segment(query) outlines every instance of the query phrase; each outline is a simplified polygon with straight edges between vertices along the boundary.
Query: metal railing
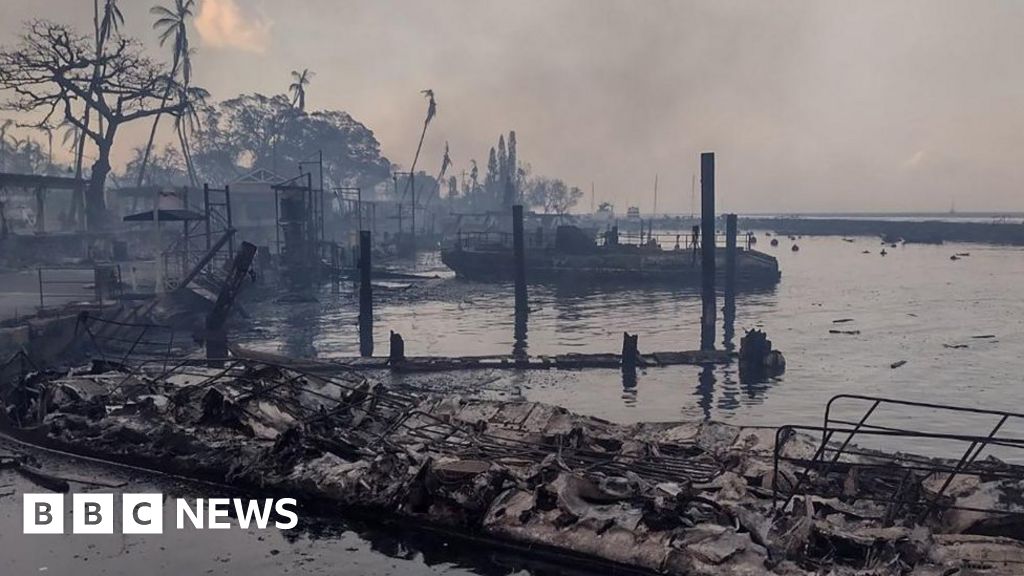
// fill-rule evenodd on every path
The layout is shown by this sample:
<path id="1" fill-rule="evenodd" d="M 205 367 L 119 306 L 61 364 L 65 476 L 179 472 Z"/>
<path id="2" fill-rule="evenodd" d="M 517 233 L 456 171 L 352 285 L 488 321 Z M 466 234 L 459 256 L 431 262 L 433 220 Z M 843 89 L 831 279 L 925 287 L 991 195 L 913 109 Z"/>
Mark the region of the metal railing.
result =
<path id="1" fill-rule="evenodd" d="M 645 246 L 655 246 L 665 250 L 694 250 L 692 234 L 688 232 L 679 234 L 661 232 L 653 233 L 625 232 L 619 231 L 617 235 L 617 245 L 638 247 Z M 455 247 L 470 249 L 511 249 L 513 244 L 512 232 L 488 231 L 465 232 L 459 231 L 451 244 Z M 552 230 L 541 233 L 527 231 L 524 235 L 526 249 L 542 249 L 553 247 L 556 242 L 556 235 Z M 738 235 L 737 240 L 737 247 L 741 249 L 750 249 L 749 235 Z M 727 235 L 720 233 L 715 235 L 715 244 L 717 248 L 725 248 L 727 244 Z M 608 233 L 602 232 L 595 237 L 595 246 L 605 246 L 609 237 Z M 700 250 L 700 241 L 698 237 L 696 249 Z"/>
<path id="2" fill-rule="evenodd" d="M 39 309 L 45 309 L 48 299 L 52 305 L 54 300 L 60 300 L 62 304 L 74 301 L 87 301 L 102 304 L 109 300 L 115 299 L 120 295 L 122 286 L 121 269 L 119 265 L 95 267 L 37 267 L 37 276 L 39 300 Z"/>
<path id="3" fill-rule="evenodd" d="M 786 425 L 777 429 L 773 457 L 773 501 L 777 510 L 783 509 L 793 497 L 805 494 L 817 494 L 825 497 L 882 502 L 886 504 L 885 520 L 890 524 L 896 516 L 912 514 L 920 524 L 939 509 L 953 509 L 995 514 L 1024 514 L 1024 509 L 985 508 L 958 505 L 947 493 L 957 476 L 973 476 L 983 480 L 1024 480 L 1024 467 L 993 458 L 979 461 L 979 457 L 987 448 L 996 447 L 1024 461 L 1024 439 L 1001 434 L 1010 422 L 1024 426 L 1024 414 L 998 410 L 991 410 L 841 393 L 827 402 L 822 426 Z M 929 418 L 925 421 L 934 425 L 921 429 L 868 422 L 886 408 L 898 408 L 900 422 L 908 423 L 937 412 L 947 418 Z M 787 455 L 786 449 L 792 439 L 799 437 L 799 432 L 820 433 L 820 442 L 811 458 Z M 912 444 L 933 443 L 953 454 L 959 453 L 958 459 L 925 456 L 894 449 L 893 444 L 901 441 Z M 973 417 L 983 419 L 985 427 L 980 433 L 953 433 L 941 430 L 952 426 L 955 416 L 967 421 Z M 845 479 L 863 469 L 872 472 L 875 478 L 868 490 L 850 494 Z M 850 400 L 864 410 L 858 419 L 836 417 L 836 403 Z M 795 465 L 799 470 L 794 481 L 783 482 L 780 465 L 784 462 Z M 883 451 L 857 445 L 855 439 L 866 441 L 877 439 L 887 444 Z M 778 502 L 784 498 L 786 503 L 780 507 Z M 925 487 L 931 479 L 933 488 Z"/>

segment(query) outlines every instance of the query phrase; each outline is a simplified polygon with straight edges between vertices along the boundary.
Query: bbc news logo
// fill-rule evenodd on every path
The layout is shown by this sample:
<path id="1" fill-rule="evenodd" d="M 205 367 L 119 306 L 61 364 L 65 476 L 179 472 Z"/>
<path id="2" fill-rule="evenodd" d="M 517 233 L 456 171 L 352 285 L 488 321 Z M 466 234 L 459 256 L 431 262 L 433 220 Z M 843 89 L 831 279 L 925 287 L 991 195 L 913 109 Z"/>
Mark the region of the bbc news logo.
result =
<path id="1" fill-rule="evenodd" d="M 291 498 L 250 500 L 221 498 L 197 499 L 191 500 L 180 498 L 174 500 L 175 528 L 181 530 L 191 527 L 198 529 L 229 529 L 234 525 L 229 521 L 232 511 L 239 527 L 243 529 L 266 529 L 270 526 L 284 530 L 295 528 L 298 522 L 296 499 Z M 71 520 L 71 534 L 113 534 L 118 511 L 115 507 L 115 495 L 111 493 L 77 493 L 72 495 Z M 158 493 L 125 493 L 120 496 L 120 532 L 124 534 L 162 534 L 164 530 L 164 496 Z M 26 493 L 23 498 L 23 533 L 28 534 L 65 534 L 64 494 Z"/>

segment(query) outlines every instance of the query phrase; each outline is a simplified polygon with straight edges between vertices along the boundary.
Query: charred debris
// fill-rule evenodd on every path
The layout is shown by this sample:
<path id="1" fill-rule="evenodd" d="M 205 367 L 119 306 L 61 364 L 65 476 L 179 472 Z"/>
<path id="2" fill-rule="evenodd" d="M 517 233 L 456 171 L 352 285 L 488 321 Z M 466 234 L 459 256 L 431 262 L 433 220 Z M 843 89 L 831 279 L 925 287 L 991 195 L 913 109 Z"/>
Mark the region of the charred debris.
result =
<path id="1" fill-rule="evenodd" d="M 170 363 L 165 360 L 130 365 L 99 360 L 65 371 L 30 371 L 3 388 L 3 433 L 31 444 L 201 479 L 213 479 L 240 487 L 293 494 L 326 510 L 383 514 L 503 546 L 516 546 L 553 557 L 665 574 L 1017 574 L 1024 557 L 1021 492 L 1024 468 L 981 451 L 1019 452 L 1023 442 L 999 432 L 1019 414 L 970 410 L 993 424 L 974 435 L 875 426 L 869 417 L 887 407 L 958 412 L 966 409 L 856 396 L 838 397 L 830 401 L 822 427 L 747 428 L 714 422 L 615 424 L 537 402 L 484 400 L 413 389 L 392 390 L 354 370 L 324 375 L 265 362 L 233 359 L 213 368 L 204 360 Z M 874 438 L 936 440 L 965 451 L 959 460 L 871 450 L 859 445 Z M 843 420 L 834 405 L 843 402 L 865 410 L 859 419 Z"/>

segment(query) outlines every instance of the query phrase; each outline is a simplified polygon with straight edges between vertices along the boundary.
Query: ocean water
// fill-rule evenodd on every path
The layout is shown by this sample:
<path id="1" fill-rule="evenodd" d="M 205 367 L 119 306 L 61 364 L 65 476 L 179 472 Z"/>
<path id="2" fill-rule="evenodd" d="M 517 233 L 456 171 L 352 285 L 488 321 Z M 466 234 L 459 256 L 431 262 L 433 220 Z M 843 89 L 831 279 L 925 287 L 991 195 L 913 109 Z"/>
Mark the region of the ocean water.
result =
<path id="1" fill-rule="evenodd" d="M 378 375 L 392 383 L 554 402 L 582 412 L 622 422 L 713 418 L 743 425 L 820 424 L 826 403 L 836 394 L 859 394 L 1015 412 L 1024 400 L 1024 249 L 958 245 L 912 245 L 884 248 L 877 239 L 802 238 L 771 248 L 763 234 L 758 245 L 779 258 L 784 278 L 773 290 L 737 295 L 734 340 L 749 327 L 763 328 L 788 361 L 784 376 L 763 382 L 741 384 L 733 366 L 652 368 L 626 379 L 618 370 L 554 371 L 486 371 L 420 376 Z M 307 574 L 452 575 L 581 574 L 445 537 L 346 518 L 312 519 L 295 533 L 236 530 L 212 532 L 183 531 L 160 539 L 142 536 L 29 538 L 20 536 L 19 493 L 36 489 L 14 473 L 0 471 L 0 483 L 15 492 L 0 499 L 0 529 L 6 550 L 24 550 L 23 554 L 4 554 L 0 573 L 154 574 Z M 590 286 L 531 286 L 527 347 L 531 354 L 617 351 L 623 330 L 638 334 L 642 352 L 693 349 L 699 345 L 699 294 L 667 288 L 605 290 Z M 379 354 L 386 354 L 389 329 L 405 335 L 408 355 L 507 354 L 513 347 L 512 286 L 467 283 L 450 277 L 429 254 L 416 264 L 421 273 L 440 276 L 427 282 L 384 282 L 375 293 L 375 337 Z M 325 288 L 314 303 L 247 303 L 252 326 L 233 337 L 247 347 L 299 356 L 344 357 L 358 354 L 357 309 L 350 285 L 336 294 Z M 872 414 L 873 424 L 984 435 L 993 428 L 994 416 L 885 405 Z M 44 456 L 43 469 L 130 480 L 132 491 L 162 491 L 169 494 L 211 496 L 210 488 Z M 918 442 L 894 447 L 959 457 L 963 444 Z M 857 420 L 867 407 L 862 401 L 837 402 L 834 417 Z M 1024 437 L 1018 418 L 1011 418 L 1001 429 L 1002 434 Z M 723 347 L 723 325 L 716 340 Z"/>
<path id="2" fill-rule="evenodd" d="M 765 382 L 741 385 L 734 366 L 716 368 L 682 367 L 647 369 L 625 387 L 618 371 L 504 373 L 495 376 L 528 398 L 561 404 L 571 409 L 622 422 L 715 418 L 749 425 L 819 424 L 825 404 L 835 394 L 862 394 L 976 407 L 1012 409 L 1024 400 L 1024 248 L 973 245 L 883 245 L 875 238 L 844 239 L 828 237 L 782 238 L 778 247 L 770 247 L 766 235 L 759 234 L 759 248 L 779 258 L 783 280 L 772 290 L 737 295 L 734 345 L 745 329 L 762 328 L 788 361 L 784 376 Z M 642 352 L 694 349 L 699 346 L 700 294 L 666 287 L 606 290 L 592 285 L 531 286 L 527 346 L 530 354 L 618 351 L 624 330 L 637 335 Z M 510 354 L 513 344 L 512 286 L 471 283 L 450 277 L 435 257 L 426 256 L 417 264 L 420 273 L 444 276 L 437 280 L 376 290 L 375 337 L 378 354 L 386 354 L 389 330 L 403 334 L 408 355 Z M 301 356 L 340 357 L 358 355 L 357 304 L 347 285 L 338 296 L 325 289 L 317 303 L 256 305 L 251 311 L 257 326 L 239 337 L 249 347 Z M 893 408 L 894 418 L 913 417 L 917 411 Z M 724 347 L 721 317 L 716 341 Z"/>

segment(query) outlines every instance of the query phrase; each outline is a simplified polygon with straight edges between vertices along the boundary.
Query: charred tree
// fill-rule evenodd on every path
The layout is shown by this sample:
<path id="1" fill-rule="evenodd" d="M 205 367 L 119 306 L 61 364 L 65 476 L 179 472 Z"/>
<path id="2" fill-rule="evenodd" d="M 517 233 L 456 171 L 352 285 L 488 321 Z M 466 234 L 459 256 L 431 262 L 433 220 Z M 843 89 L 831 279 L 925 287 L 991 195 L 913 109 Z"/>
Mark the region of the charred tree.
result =
<path id="1" fill-rule="evenodd" d="M 141 45 L 133 39 L 115 36 L 109 46 L 98 55 L 87 39 L 67 26 L 45 21 L 29 23 L 18 47 L 0 51 L 0 89 L 14 95 L 3 104 L 6 109 L 24 113 L 43 112 L 36 126 L 49 126 L 62 115 L 65 121 L 74 126 L 96 145 L 97 151 L 85 196 L 88 225 L 92 229 L 106 227 L 108 219 L 104 197 L 104 186 L 111 169 L 110 155 L 119 129 L 131 122 L 165 113 L 178 114 L 186 107 L 184 102 L 162 103 L 164 91 L 174 82 L 158 66 L 141 52 Z M 102 121 L 99 128 L 84 120 L 84 107 L 96 113 Z"/>

